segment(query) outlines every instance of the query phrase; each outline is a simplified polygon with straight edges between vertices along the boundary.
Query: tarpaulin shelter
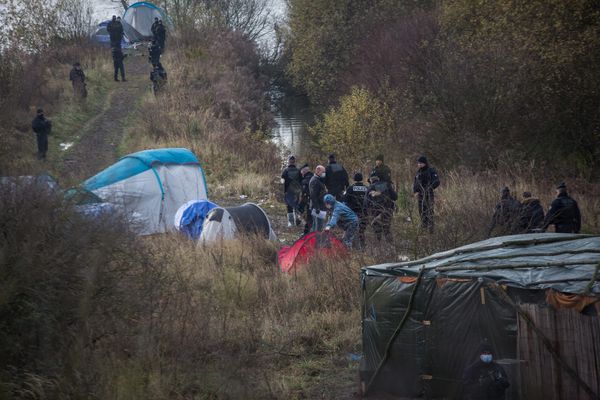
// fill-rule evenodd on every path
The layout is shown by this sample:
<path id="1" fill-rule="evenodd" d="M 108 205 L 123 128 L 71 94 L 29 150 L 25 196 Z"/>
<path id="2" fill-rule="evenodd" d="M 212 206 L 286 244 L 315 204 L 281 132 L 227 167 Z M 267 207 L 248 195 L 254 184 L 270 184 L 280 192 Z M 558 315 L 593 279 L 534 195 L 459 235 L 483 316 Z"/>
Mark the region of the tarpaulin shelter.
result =
<path id="1" fill-rule="evenodd" d="M 138 32 L 138 31 L 125 21 L 121 21 L 123 28 L 124 33 L 124 37 L 121 43 L 121 48 L 130 48 L 132 43 L 140 42 L 144 39 L 143 35 Z M 104 46 L 110 47 L 111 43 L 109 34 L 107 30 L 107 26 L 110 20 L 106 20 L 99 23 L 96 29 L 92 35 L 92 39 L 98 43 Z"/>
<path id="2" fill-rule="evenodd" d="M 130 5 L 125 12 L 122 19 L 124 21 L 133 27 L 136 31 L 140 33 L 144 40 L 151 39 L 153 36 L 151 28 L 155 18 L 161 19 L 166 29 L 172 29 L 172 23 L 163 9 L 149 2 L 137 2 Z"/>
<path id="3" fill-rule="evenodd" d="M 253 203 L 246 203 L 240 206 L 223 208 L 220 207 L 212 209 L 205 218 L 200 237 L 200 242 L 207 243 L 223 240 L 232 240 L 237 238 L 241 235 L 256 235 L 271 240 L 278 240 L 272 228 L 270 221 L 267 215 L 262 208 Z"/>
<path id="4" fill-rule="evenodd" d="M 329 232 L 312 232 L 303 236 L 290 246 L 285 246 L 278 252 L 278 262 L 282 272 L 292 272 L 308 264 L 312 260 L 318 257 L 327 258 L 336 258 L 348 255 L 347 249 L 342 242 Z"/>
<path id="5" fill-rule="evenodd" d="M 458 399 L 462 396 L 462 373 L 478 356 L 478 348 L 482 338 L 488 338 L 494 348 L 496 361 L 508 372 L 510 384 L 507 399 L 547 400 L 562 399 L 597 399 L 600 392 L 600 270 L 600 236 L 544 233 L 498 237 L 437 254 L 416 261 L 385 264 L 363 268 L 361 275 L 363 300 L 362 315 L 364 356 L 360 369 L 363 391 L 370 393 L 382 391 L 409 398 Z"/>
<path id="6" fill-rule="evenodd" d="M 189 237 L 190 239 L 197 240 L 200 236 L 205 218 L 212 209 L 218 207 L 218 205 L 207 200 L 191 200 L 180 207 L 177 211 L 174 218 L 174 224 L 177 230 Z"/>
<path id="7" fill-rule="evenodd" d="M 209 196 L 203 170 L 195 155 L 186 148 L 167 148 L 142 151 L 125 156 L 116 163 L 82 183 L 83 189 L 90 191 L 105 201 L 117 205 L 132 223 L 139 234 L 151 234 L 174 230 L 174 216 L 181 205 L 191 200 L 205 199 Z"/>

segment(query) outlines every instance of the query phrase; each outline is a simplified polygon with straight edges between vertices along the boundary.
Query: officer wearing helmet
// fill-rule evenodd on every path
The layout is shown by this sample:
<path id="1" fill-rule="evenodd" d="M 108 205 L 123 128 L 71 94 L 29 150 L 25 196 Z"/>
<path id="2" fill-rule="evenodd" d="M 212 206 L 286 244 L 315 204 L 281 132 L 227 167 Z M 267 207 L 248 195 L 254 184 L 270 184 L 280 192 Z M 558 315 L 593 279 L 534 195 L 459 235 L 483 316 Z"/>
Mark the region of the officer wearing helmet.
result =
<path id="1" fill-rule="evenodd" d="M 357 216 L 348 206 L 341 202 L 337 201 L 333 195 L 329 194 L 324 196 L 325 206 L 332 211 L 331 217 L 325 228 L 326 232 L 336 225 L 339 225 L 344 231 L 342 241 L 347 248 L 351 249 L 353 240 L 358 230 L 359 221 Z"/>

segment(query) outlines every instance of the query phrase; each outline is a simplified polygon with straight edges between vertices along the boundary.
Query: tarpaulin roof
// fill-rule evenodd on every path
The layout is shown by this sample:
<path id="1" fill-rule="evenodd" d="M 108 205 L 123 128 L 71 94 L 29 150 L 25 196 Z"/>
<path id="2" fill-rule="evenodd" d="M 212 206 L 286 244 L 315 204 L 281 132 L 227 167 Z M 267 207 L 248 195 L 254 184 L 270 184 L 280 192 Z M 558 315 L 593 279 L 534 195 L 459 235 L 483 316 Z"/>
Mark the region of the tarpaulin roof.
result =
<path id="1" fill-rule="evenodd" d="M 451 278 L 487 277 L 495 280 L 500 284 L 523 288 L 541 289 L 552 288 L 559 291 L 571 293 L 583 293 L 587 291 L 591 279 L 596 278 L 590 289 L 593 294 L 600 295 L 600 274 L 595 271 L 600 261 L 600 236 L 548 233 L 538 233 L 497 237 L 436 254 L 416 261 L 383 264 L 364 268 L 364 273 L 368 275 L 385 275 L 416 276 L 421 268 L 425 268 L 424 279 L 440 275 Z"/>

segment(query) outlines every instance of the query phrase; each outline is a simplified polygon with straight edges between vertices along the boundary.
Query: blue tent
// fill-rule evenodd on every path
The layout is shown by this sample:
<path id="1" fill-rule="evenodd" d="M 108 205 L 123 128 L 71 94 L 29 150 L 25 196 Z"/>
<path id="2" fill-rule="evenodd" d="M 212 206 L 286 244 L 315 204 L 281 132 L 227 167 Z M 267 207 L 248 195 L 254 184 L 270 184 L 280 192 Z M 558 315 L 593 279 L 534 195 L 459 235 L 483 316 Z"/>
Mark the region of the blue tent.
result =
<path id="1" fill-rule="evenodd" d="M 123 210 L 140 234 L 149 234 L 169 231 L 175 228 L 173 223 L 175 214 L 181 205 L 191 200 L 207 199 L 208 193 L 203 169 L 195 155 L 189 150 L 182 148 L 167 148 L 142 151 L 125 156 L 116 163 L 94 176 L 85 181 L 82 185 L 84 189 L 93 193 L 105 201 L 116 204 Z"/>
<path id="2" fill-rule="evenodd" d="M 196 240 L 200 237 L 204 220 L 209 212 L 214 208 L 219 206 L 207 200 L 192 200 L 181 206 L 175 215 L 174 222 L 176 229 L 183 233 L 191 239 Z"/>

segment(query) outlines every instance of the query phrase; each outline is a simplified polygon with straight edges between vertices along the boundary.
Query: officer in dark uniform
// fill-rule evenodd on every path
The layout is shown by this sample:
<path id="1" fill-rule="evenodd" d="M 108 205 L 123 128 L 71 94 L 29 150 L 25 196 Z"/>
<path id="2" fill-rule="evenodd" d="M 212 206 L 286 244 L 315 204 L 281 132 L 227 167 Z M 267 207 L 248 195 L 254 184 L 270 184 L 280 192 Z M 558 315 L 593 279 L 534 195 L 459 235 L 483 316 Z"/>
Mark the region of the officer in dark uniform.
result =
<path id="1" fill-rule="evenodd" d="M 293 227 L 296 223 L 295 213 L 298 209 L 300 201 L 300 197 L 302 192 L 301 181 L 302 179 L 300 171 L 296 166 L 296 158 L 292 154 L 288 159 L 288 165 L 282 172 L 281 178 L 282 178 L 284 185 L 284 196 L 287 208 L 287 213 L 288 227 Z"/>
<path id="2" fill-rule="evenodd" d="M 118 82 L 119 81 L 118 76 L 120 70 L 121 77 L 123 82 L 126 82 L 125 75 L 124 62 L 125 56 L 122 51 L 120 47 L 114 47 L 112 50 L 113 63 L 114 67 L 114 80 Z"/>
<path id="3" fill-rule="evenodd" d="M 349 185 L 349 181 L 348 174 L 344 167 L 336 161 L 334 154 L 330 154 L 328 158 L 329 163 L 326 168 L 325 186 L 327 187 L 328 192 L 334 196 L 337 201 L 341 201 L 343 194 L 345 190 Z"/>
<path id="4" fill-rule="evenodd" d="M 156 39 L 152 39 L 151 43 L 149 47 L 149 61 L 152 65 L 154 67 L 158 65 L 160 63 L 161 49 Z"/>
<path id="5" fill-rule="evenodd" d="M 87 94 L 84 71 L 83 71 L 79 62 L 75 62 L 69 74 L 69 79 L 72 83 L 75 98 L 86 98 Z"/>
<path id="6" fill-rule="evenodd" d="M 159 18 L 155 16 L 153 24 L 151 26 L 151 33 L 153 34 L 153 38 L 157 38 L 156 35 L 156 31 L 159 24 Z"/>
<path id="7" fill-rule="evenodd" d="M 52 127 L 51 121 L 49 119 L 45 118 L 43 109 L 37 109 L 36 117 L 32 121 L 32 129 L 36 134 L 37 143 L 38 151 L 38 156 L 37 154 L 39 160 L 45 160 L 48 147 L 48 135 L 50 135 Z"/>
<path id="8" fill-rule="evenodd" d="M 557 186 L 556 191 L 557 196 L 551 204 L 543 224 L 543 230 L 547 229 L 549 225 L 555 225 L 555 231 L 558 233 L 579 233 L 581 228 L 581 214 L 577 202 L 568 195 L 566 184 L 563 182 Z"/>
<path id="9" fill-rule="evenodd" d="M 158 44 L 160 48 L 160 52 L 163 53 L 165 49 L 166 34 L 166 30 L 161 19 L 158 22 L 158 26 L 156 27 L 156 31 L 155 36 Z"/>
<path id="10" fill-rule="evenodd" d="M 521 204 L 520 217 L 520 231 L 523 233 L 531 233 L 541 229 L 543 227 L 544 219 L 544 211 L 539 199 L 532 196 L 530 192 L 523 192 L 523 200 Z"/>
<path id="11" fill-rule="evenodd" d="M 113 48 L 121 48 L 121 42 L 124 36 L 124 31 L 123 26 L 120 19 L 113 15 L 112 19 L 107 25 L 107 30 L 109 34 L 112 49 Z"/>
<path id="12" fill-rule="evenodd" d="M 155 95 L 161 91 L 167 81 L 167 72 L 160 62 L 155 66 L 150 74 L 150 79 L 152 83 L 152 88 Z"/>
<path id="13" fill-rule="evenodd" d="M 395 210 L 395 202 L 398 198 L 397 194 L 390 183 L 381 181 L 377 175 L 370 177 L 371 183 L 365 196 L 365 210 L 370 218 L 371 224 L 378 240 L 380 241 L 383 233 L 387 241 L 391 244 L 393 240 L 391 232 L 391 225 L 393 214 Z"/>
<path id="14" fill-rule="evenodd" d="M 494 361 L 493 350 L 490 344 L 484 340 L 479 349 L 479 359 L 465 369 L 463 376 L 463 392 L 465 400 L 505 400 L 505 390 L 510 386 L 507 375 L 503 368 Z"/>
<path id="15" fill-rule="evenodd" d="M 379 177 L 380 181 L 392 183 L 391 176 L 391 171 L 388 166 L 384 164 L 384 156 L 381 154 L 377 156 L 375 162 L 376 164 L 371 173 L 369 177 L 376 175 Z"/>
<path id="16" fill-rule="evenodd" d="M 365 197 L 368 191 L 368 187 L 363 182 L 363 176 L 360 172 L 356 172 L 353 177 L 354 183 L 347 188 L 344 196 L 343 201 L 357 216 L 359 220 L 359 236 L 358 234 L 360 248 L 364 248 L 365 242 L 365 232 L 367 224 L 367 219 L 364 206 Z"/>
<path id="17" fill-rule="evenodd" d="M 305 214 L 305 219 L 304 234 L 309 233 L 312 227 L 313 222 L 311 210 L 310 205 L 310 193 L 309 184 L 311 179 L 314 175 L 312 171 L 311 172 L 309 166 L 310 165 L 306 164 L 301 167 L 300 171 L 302 177 L 301 182 L 302 192 L 300 204 L 299 208 L 301 213 L 304 212 Z"/>
<path id="18" fill-rule="evenodd" d="M 520 225 L 521 204 L 512 196 L 508 187 L 504 187 L 501 191 L 501 198 L 499 203 L 495 207 L 491 223 L 488 229 L 488 236 L 492 235 L 493 230 L 497 227 L 499 228 L 499 235 L 507 235 L 519 233 Z"/>
<path id="19" fill-rule="evenodd" d="M 419 212 L 423 228 L 427 229 L 431 234 L 434 228 L 434 190 L 441 184 L 437 173 L 434 168 L 429 167 L 427 159 L 425 156 L 420 156 L 417 160 L 418 171 L 414 179 L 413 188 L 413 192 L 418 201 Z"/>

